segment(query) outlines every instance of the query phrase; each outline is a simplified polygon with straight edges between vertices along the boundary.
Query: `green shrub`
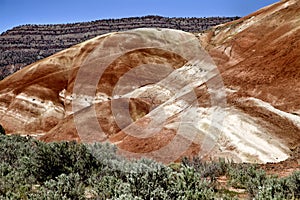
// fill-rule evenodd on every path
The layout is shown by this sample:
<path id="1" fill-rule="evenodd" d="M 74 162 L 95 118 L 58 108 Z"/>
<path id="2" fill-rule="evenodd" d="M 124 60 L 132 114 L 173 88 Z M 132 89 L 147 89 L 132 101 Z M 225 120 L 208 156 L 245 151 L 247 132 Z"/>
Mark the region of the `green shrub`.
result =
<path id="1" fill-rule="evenodd" d="M 57 177 L 53 180 L 53 179 L 46 181 L 42 186 L 37 189 L 37 192 L 30 195 L 30 199 L 40 199 L 55 200 L 59 199 L 72 200 L 80 200 L 85 199 L 85 187 L 81 180 L 80 175 L 76 173 L 71 173 L 67 175 L 66 174 L 62 174 Z"/>
<path id="2" fill-rule="evenodd" d="M 198 158 L 190 160 L 184 159 L 181 164 L 174 164 L 170 167 L 149 159 L 129 160 L 117 155 L 115 146 L 97 143 L 90 145 L 79 144 L 72 142 L 44 143 L 28 137 L 0 135 L 0 191 L 0 199 L 90 199 L 216 199 L 233 199 L 238 198 L 238 194 L 230 191 L 225 187 L 218 185 L 217 177 L 225 175 L 229 178 L 228 184 L 236 188 L 244 188 L 252 199 L 300 199 L 300 175 L 299 171 L 286 178 L 280 178 L 269 176 L 255 165 L 247 164 L 236 164 L 219 160 L 219 162 L 205 162 Z"/>
<path id="3" fill-rule="evenodd" d="M 274 177 L 268 178 L 265 182 L 263 186 L 261 187 L 260 188 L 256 196 L 256 199 L 263 200 L 263 199 L 270 200 L 275 200 L 288 199 L 286 200 L 295 199 L 300 199 L 300 171 L 295 171 L 291 176 L 284 178 L 278 179 L 280 178 Z"/>
<path id="4" fill-rule="evenodd" d="M 182 164 L 185 166 L 189 166 L 194 168 L 197 172 L 201 173 L 201 177 L 207 178 L 207 177 L 211 179 L 211 181 L 215 181 L 217 176 L 218 177 L 226 174 L 228 166 L 232 165 L 231 164 L 230 162 L 226 162 L 225 159 L 221 158 L 220 157 L 219 161 L 213 161 L 211 162 L 203 161 L 198 157 L 196 157 L 191 160 L 190 160 L 186 158 L 183 159 Z"/>
<path id="5" fill-rule="evenodd" d="M 93 169 L 97 168 L 97 161 L 89 151 L 85 145 L 76 144 L 75 142 L 62 142 L 58 143 L 50 143 L 46 144 L 41 142 L 36 148 L 35 153 L 31 158 L 31 163 L 28 163 L 32 174 L 36 177 L 38 181 L 43 182 L 48 180 L 53 179 L 62 174 L 78 173 L 83 180 L 86 180 L 91 174 Z"/>
<path id="6" fill-rule="evenodd" d="M 247 190 L 251 197 L 254 197 L 257 193 L 260 187 L 262 187 L 264 183 L 267 178 L 266 174 L 263 170 L 257 169 L 257 166 L 252 164 L 239 164 L 237 165 L 232 165 L 228 170 L 228 175 L 230 179 L 229 182 L 230 185 L 236 188 L 240 188 L 245 189 Z"/>
<path id="7" fill-rule="evenodd" d="M 0 155 L 0 163 L 6 163 L 14 167 L 19 167 L 21 163 L 20 162 L 23 157 L 30 157 L 33 153 L 34 149 L 39 142 L 29 137 L 23 137 L 16 135 L 7 136 L 5 135 L 0 135 L 0 150 L 1 148 Z"/>

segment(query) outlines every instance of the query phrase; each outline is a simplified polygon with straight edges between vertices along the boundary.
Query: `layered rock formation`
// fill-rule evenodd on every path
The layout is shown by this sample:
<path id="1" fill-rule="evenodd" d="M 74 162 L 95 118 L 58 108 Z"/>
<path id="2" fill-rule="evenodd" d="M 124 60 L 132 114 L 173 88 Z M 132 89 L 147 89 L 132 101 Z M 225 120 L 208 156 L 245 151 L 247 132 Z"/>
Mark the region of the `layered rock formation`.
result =
<path id="1" fill-rule="evenodd" d="M 299 89 L 300 69 L 299 49 L 300 5 L 294 0 L 280 2 L 233 22 L 218 26 L 204 33 L 194 34 L 168 29 L 140 29 L 124 32 L 106 34 L 77 45 L 28 66 L 0 82 L 0 120 L 7 133 L 33 135 L 45 141 L 72 140 L 83 142 L 107 141 L 117 145 L 119 152 L 130 157 L 150 157 L 166 163 L 177 160 L 184 156 L 193 156 L 197 155 L 207 158 L 225 157 L 240 162 L 278 162 L 288 158 L 292 150 L 300 145 L 300 115 Z"/>
<path id="2" fill-rule="evenodd" d="M 143 17 L 137 17 L 117 19 L 100 20 L 89 22 L 68 24 L 46 25 L 25 25 L 19 26 L 5 32 L 0 35 L 0 80 L 27 65 L 77 44 L 102 34 L 113 32 L 131 30 L 131 29 L 148 27 L 159 28 L 168 28 L 182 30 L 189 32 L 200 32 L 208 29 L 216 25 L 237 19 L 239 17 L 220 17 L 198 18 L 170 18 L 158 16 L 147 16 Z"/>

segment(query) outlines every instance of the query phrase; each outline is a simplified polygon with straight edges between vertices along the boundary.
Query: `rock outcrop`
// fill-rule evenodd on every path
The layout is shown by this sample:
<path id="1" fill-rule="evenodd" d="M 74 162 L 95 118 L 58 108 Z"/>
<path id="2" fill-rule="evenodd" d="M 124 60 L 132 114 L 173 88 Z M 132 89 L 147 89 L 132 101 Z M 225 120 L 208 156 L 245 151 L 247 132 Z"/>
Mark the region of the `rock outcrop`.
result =
<path id="1" fill-rule="evenodd" d="M 0 35 L 0 79 L 2 79 L 9 75 L 26 66 L 60 51 L 87 40 L 106 33 L 124 31 L 139 28 L 165 28 L 176 29 L 191 32 L 201 32 L 219 24 L 224 23 L 238 19 L 238 17 L 220 17 L 198 18 L 170 18 L 158 16 L 147 16 L 143 17 L 137 17 L 117 19 L 95 20 L 97 21 L 68 24 L 44 25 L 25 25 L 19 26 L 5 32 Z"/>

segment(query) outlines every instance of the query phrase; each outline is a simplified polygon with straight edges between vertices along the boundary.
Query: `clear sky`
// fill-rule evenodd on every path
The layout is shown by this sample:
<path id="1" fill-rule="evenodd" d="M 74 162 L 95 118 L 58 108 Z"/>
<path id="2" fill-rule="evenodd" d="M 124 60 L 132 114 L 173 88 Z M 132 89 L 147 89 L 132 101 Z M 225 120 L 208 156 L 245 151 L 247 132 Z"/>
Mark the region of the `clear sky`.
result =
<path id="1" fill-rule="evenodd" d="M 0 0 L 0 33 L 1 33 L 15 26 L 25 24 L 44 24 L 67 23 L 90 21 L 100 19 L 114 18 L 131 17 L 150 15 L 159 15 L 167 17 L 198 17 L 221 16 L 244 16 L 253 12 L 265 6 L 280 1 L 278 0 L 79 0 Z"/>

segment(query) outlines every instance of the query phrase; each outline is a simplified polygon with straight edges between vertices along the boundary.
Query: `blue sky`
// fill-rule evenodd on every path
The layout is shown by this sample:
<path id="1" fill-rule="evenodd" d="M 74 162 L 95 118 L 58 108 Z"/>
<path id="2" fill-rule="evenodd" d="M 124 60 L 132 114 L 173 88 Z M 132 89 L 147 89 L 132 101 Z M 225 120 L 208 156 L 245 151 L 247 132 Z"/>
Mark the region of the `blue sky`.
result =
<path id="1" fill-rule="evenodd" d="M 44 24 L 67 23 L 90 21 L 99 19 L 116 18 L 152 15 L 159 15 L 169 17 L 198 17 L 221 16 L 244 16 L 253 12 L 265 6 L 280 1 L 278 0 L 179 0 L 96 0 L 13 0 L 0 0 L 0 33 L 1 33 L 15 26 L 25 24 Z"/>

